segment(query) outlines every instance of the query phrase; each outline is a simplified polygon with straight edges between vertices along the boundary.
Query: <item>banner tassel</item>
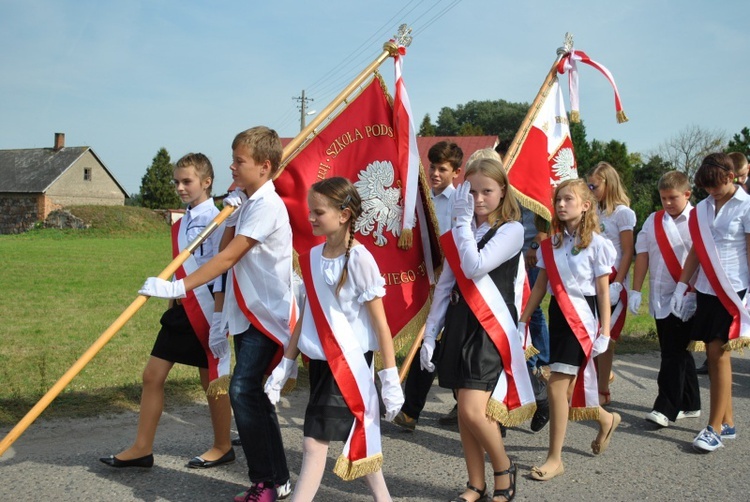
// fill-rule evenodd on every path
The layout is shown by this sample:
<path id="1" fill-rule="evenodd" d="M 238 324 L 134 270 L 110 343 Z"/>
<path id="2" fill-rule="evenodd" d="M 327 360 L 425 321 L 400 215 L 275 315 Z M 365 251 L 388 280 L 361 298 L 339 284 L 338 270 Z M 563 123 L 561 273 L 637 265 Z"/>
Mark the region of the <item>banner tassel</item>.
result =
<path id="1" fill-rule="evenodd" d="M 629 120 L 624 111 L 625 110 L 618 110 L 616 114 L 617 122 L 619 123 L 623 123 L 628 121 Z"/>
<path id="2" fill-rule="evenodd" d="M 215 398 L 221 395 L 228 394 L 229 384 L 230 384 L 231 376 L 229 375 L 224 375 L 210 382 L 208 387 L 206 391 L 206 396 Z"/>
<path id="3" fill-rule="evenodd" d="M 413 244 L 413 233 L 412 229 L 404 228 L 402 230 L 398 240 L 398 246 L 400 249 L 407 250 L 411 248 Z"/>

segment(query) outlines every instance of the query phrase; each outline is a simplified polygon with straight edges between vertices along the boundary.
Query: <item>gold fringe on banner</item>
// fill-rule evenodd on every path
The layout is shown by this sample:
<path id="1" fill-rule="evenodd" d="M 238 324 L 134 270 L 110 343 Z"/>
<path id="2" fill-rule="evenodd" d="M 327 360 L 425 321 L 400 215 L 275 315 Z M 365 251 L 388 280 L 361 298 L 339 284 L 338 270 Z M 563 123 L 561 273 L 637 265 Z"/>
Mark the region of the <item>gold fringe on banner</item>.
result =
<path id="1" fill-rule="evenodd" d="M 383 459 L 382 452 L 378 454 L 362 459 L 353 462 L 343 455 L 339 456 L 335 465 L 333 472 L 345 481 L 350 481 L 366 475 L 372 473 L 376 472 L 382 468 Z"/>
<path id="2" fill-rule="evenodd" d="M 405 347 L 410 347 L 421 328 L 425 324 L 430 307 L 431 302 L 427 301 L 416 315 L 402 328 L 400 332 L 393 337 L 394 353 L 399 353 Z M 375 365 L 376 371 L 383 369 L 382 357 L 379 350 L 375 354 Z"/>
<path id="3" fill-rule="evenodd" d="M 570 113 L 569 121 L 572 123 L 579 123 L 581 122 L 580 113 L 578 110 L 572 110 Z"/>
<path id="4" fill-rule="evenodd" d="M 511 185 L 511 189 L 518 202 L 523 206 L 548 222 L 551 222 L 551 214 L 547 207 L 538 201 L 522 193 Z"/>
<path id="5" fill-rule="evenodd" d="M 691 341 L 688 345 L 687 349 L 688 351 L 697 352 L 705 352 L 706 348 L 705 344 L 703 341 L 695 340 L 696 341 Z"/>
<path id="6" fill-rule="evenodd" d="M 281 395 L 287 395 L 293 391 L 296 388 L 297 380 L 296 378 L 289 378 L 282 389 L 281 390 Z"/>
<path id="7" fill-rule="evenodd" d="M 740 337 L 729 341 L 721 347 L 726 351 L 737 351 L 743 353 L 743 349 L 750 346 L 750 338 L 744 337 Z"/>
<path id="8" fill-rule="evenodd" d="M 224 375 L 210 382 L 206 392 L 207 397 L 217 397 L 221 395 L 228 394 L 228 390 L 231 378 L 231 375 Z"/>
<path id="9" fill-rule="evenodd" d="M 407 250 L 412 248 L 413 242 L 413 232 L 411 228 L 406 228 L 402 230 L 398 240 L 398 247 L 403 250 Z"/>
<path id="10" fill-rule="evenodd" d="M 598 407 L 572 408 L 570 409 L 568 418 L 572 421 L 593 420 L 598 420 L 599 416 L 600 408 Z"/>
<path id="11" fill-rule="evenodd" d="M 508 410 L 507 405 L 490 397 L 485 412 L 486 416 L 498 422 L 507 427 L 515 427 L 532 418 L 535 412 L 537 407 L 535 402 L 529 403 L 511 411 Z"/>
<path id="12" fill-rule="evenodd" d="M 525 359 L 528 360 L 533 357 L 539 354 L 541 352 L 532 345 L 530 345 L 525 349 L 524 356 L 525 354 Z"/>
<path id="13" fill-rule="evenodd" d="M 629 120 L 624 111 L 625 110 L 621 110 L 616 113 L 617 122 L 619 123 L 623 123 L 628 121 Z"/>

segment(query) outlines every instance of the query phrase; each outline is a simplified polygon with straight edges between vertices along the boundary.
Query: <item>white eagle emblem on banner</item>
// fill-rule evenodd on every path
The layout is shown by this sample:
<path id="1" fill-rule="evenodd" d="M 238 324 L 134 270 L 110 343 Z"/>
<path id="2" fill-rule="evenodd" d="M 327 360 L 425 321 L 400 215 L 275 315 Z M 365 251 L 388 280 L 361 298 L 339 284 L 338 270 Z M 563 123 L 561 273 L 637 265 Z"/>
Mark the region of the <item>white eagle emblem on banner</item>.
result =
<path id="1" fill-rule="evenodd" d="M 551 187 L 557 187 L 564 180 L 578 178 L 578 175 L 573 152 L 571 148 L 561 148 L 554 157 L 552 167 L 553 175 L 550 179 Z"/>
<path id="2" fill-rule="evenodd" d="M 366 169 L 358 174 L 359 181 L 354 183 L 362 199 L 362 214 L 355 225 L 355 232 L 359 232 L 363 235 L 373 234 L 376 246 L 385 246 L 388 240 L 384 234 L 389 231 L 395 237 L 400 236 L 403 207 L 398 203 L 402 193 L 398 187 L 392 187 L 394 180 L 394 169 L 391 161 L 374 161 L 368 165 Z"/>

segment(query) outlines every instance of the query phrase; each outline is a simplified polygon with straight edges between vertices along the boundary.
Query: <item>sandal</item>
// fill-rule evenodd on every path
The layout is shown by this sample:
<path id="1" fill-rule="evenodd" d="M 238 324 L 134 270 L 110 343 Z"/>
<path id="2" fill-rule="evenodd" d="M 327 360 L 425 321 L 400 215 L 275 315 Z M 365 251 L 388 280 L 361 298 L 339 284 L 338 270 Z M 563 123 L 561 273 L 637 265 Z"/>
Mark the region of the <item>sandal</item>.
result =
<path id="1" fill-rule="evenodd" d="M 507 475 L 509 476 L 510 486 L 505 489 L 497 489 L 493 491 L 492 498 L 499 497 L 503 497 L 508 502 L 512 501 L 516 494 L 516 482 L 517 466 L 511 462 L 511 464 L 508 469 L 501 471 L 495 471 L 493 474 L 494 477 L 498 477 Z"/>
<path id="2" fill-rule="evenodd" d="M 604 397 L 604 401 L 602 403 L 600 398 L 600 406 L 604 407 L 605 406 L 609 406 L 611 403 L 611 392 L 607 391 L 598 391 L 599 395 Z"/>
<path id="3" fill-rule="evenodd" d="M 470 482 L 466 482 L 466 489 L 475 492 L 479 494 L 479 498 L 474 502 L 482 502 L 485 500 L 485 496 L 487 488 L 486 483 L 484 489 L 480 489 L 470 484 Z M 467 499 L 459 495 L 448 502 L 469 502 Z"/>

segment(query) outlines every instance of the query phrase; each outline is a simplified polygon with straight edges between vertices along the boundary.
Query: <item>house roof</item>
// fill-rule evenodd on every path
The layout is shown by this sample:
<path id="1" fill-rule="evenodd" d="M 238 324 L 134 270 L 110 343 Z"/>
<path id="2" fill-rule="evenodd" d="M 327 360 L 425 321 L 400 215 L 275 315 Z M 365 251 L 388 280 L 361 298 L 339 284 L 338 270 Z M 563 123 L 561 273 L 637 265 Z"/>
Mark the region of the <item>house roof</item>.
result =
<path id="1" fill-rule="evenodd" d="M 56 151 L 52 148 L 44 148 L 0 150 L 0 192 L 23 193 L 44 193 L 58 179 L 83 155 L 89 150 L 91 153 L 124 194 L 128 198 L 128 193 L 107 168 L 101 160 L 90 147 L 83 146 L 81 147 L 65 147 Z"/>

